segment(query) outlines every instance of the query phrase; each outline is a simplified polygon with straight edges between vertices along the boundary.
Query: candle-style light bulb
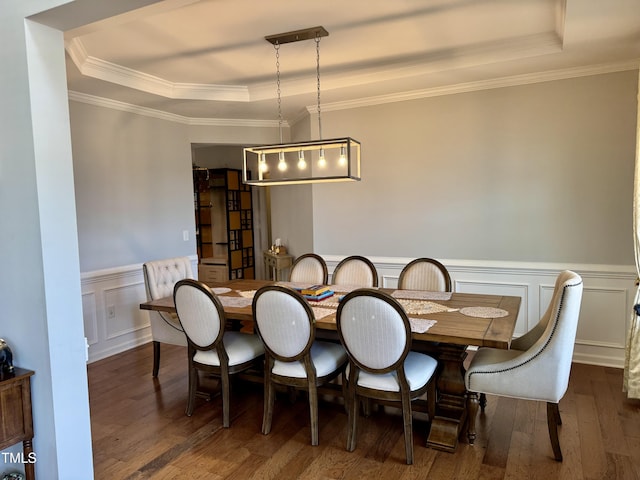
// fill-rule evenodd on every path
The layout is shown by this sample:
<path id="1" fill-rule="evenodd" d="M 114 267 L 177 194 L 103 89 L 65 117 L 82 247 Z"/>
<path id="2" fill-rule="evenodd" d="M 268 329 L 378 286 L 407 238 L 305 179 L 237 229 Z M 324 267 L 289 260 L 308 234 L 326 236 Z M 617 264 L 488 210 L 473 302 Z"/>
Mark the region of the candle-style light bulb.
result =
<path id="1" fill-rule="evenodd" d="M 266 162 L 266 154 L 264 153 L 263 152 L 260 156 L 259 168 L 262 173 L 263 171 L 263 173 L 268 171 L 268 166 Z"/>
<path id="2" fill-rule="evenodd" d="M 281 171 L 286 171 L 287 169 L 287 165 L 285 160 L 285 156 L 283 151 L 282 151 L 280 152 L 279 153 L 279 158 L 278 169 Z"/>
<path id="3" fill-rule="evenodd" d="M 306 168 L 306 163 L 305 159 L 304 152 L 303 150 L 300 150 L 298 156 L 299 158 L 298 163 L 298 167 L 301 171 L 302 170 Z"/>
<path id="4" fill-rule="evenodd" d="M 319 154 L 318 166 L 321 168 L 325 168 L 327 164 L 325 156 L 325 153 L 324 148 L 321 148 Z"/>
<path id="5" fill-rule="evenodd" d="M 338 162 L 339 166 L 345 166 L 347 162 L 346 153 L 346 148 L 343 146 L 341 146 L 340 149 L 340 156 Z"/>

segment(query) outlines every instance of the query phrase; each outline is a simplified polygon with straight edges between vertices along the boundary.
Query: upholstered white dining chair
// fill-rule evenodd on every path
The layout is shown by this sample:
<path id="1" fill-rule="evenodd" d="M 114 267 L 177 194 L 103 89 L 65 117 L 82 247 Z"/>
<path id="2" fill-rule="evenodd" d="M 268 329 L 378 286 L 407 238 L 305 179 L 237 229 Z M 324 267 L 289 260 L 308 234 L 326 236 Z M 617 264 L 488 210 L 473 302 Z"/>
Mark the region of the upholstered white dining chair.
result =
<path id="1" fill-rule="evenodd" d="M 174 300 L 179 321 L 186 335 L 188 342 L 189 385 L 186 415 L 192 416 L 199 379 L 198 371 L 203 371 L 219 377 L 222 396 L 223 414 L 223 427 L 228 428 L 230 424 L 229 404 L 230 400 L 230 375 L 247 370 L 252 367 L 259 367 L 264 351 L 262 344 L 257 335 L 225 330 L 226 319 L 222 305 L 217 297 L 206 284 L 192 279 L 185 279 L 177 282 L 174 288 Z"/>
<path id="2" fill-rule="evenodd" d="M 398 282 L 398 288 L 405 290 L 417 290 L 447 292 L 452 292 L 452 284 L 450 275 L 446 267 L 437 260 L 429 258 L 419 258 L 412 261 L 405 266 L 400 274 Z"/>
<path id="3" fill-rule="evenodd" d="M 193 278 L 191 262 L 187 256 L 171 258 L 147 262 L 143 264 L 143 269 L 146 294 L 148 301 L 171 296 L 176 282 L 186 278 Z M 157 377 L 160 363 L 160 343 L 175 345 L 187 346 L 187 340 L 175 314 L 154 311 L 150 311 L 149 315 L 153 346 L 153 377 Z"/>
<path id="4" fill-rule="evenodd" d="M 308 283 L 318 285 L 326 285 L 328 281 L 328 271 L 326 263 L 322 257 L 316 254 L 311 253 L 307 253 L 296 258 L 292 265 L 290 272 L 289 281 L 296 283 Z"/>
<path id="5" fill-rule="evenodd" d="M 558 435 L 558 425 L 562 424 L 558 405 L 567 390 L 583 291 L 583 282 L 579 275 L 571 271 L 563 271 L 557 277 L 552 298 L 548 308 L 537 325 L 525 335 L 513 341 L 510 350 L 483 347 L 478 350 L 472 359 L 465 375 L 465 381 L 468 392 L 468 412 L 469 416 L 468 431 L 469 442 L 473 444 L 476 437 L 475 423 L 478 407 L 477 392 L 521 399 L 547 402 L 547 424 L 553 452 L 556 460 L 563 461 Z"/>
<path id="6" fill-rule="evenodd" d="M 344 371 L 347 363 L 347 355 L 341 344 L 315 340 L 315 321 L 314 314 L 310 306 L 298 292 L 282 286 L 273 285 L 260 288 L 255 294 L 252 307 L 256 329 L 265 347 L 263 434 L 268 434 L 271 430 L 275 396 L 275 383 L 307 391 L 310 411 L 311 435 L 311 445 L 318 445 L 319 440 L 317 387 L 332 380 Z"/>
<path id="7" fill-rule="evenodd" d="M 362 256 L 355 255 L 347 257 L 340 261 L 333 271 L 331 285 L 341 285 L 367 287 L 378 287 L 378 278 L 377 271 L 374 264 L 368 259 Z"/>
<path id="8" fill-rule="evenodd" d="M 349 362 L 346 375 L 347 381 L 348 432 L 347 451 L 354 451 L 356 444 L 359 398 L 366 398 L 400 402 L 403 417 L 406 458 L 406 464 L 413 464 L 413 430 L 411 401 L 427 392 L 428 413 L 430 420 L 434 418 L 435 412 L 436 391 L 434 374 L 437 367 L 437 361 L 428 355 L 411 350 L 411 337 L 410 322 L 402 306 L 388 294 L 372 289 L 357 289 L 346 295 L 340 303 L 337 312 L 337 327 L 340 338 L 347 351 Z"/>

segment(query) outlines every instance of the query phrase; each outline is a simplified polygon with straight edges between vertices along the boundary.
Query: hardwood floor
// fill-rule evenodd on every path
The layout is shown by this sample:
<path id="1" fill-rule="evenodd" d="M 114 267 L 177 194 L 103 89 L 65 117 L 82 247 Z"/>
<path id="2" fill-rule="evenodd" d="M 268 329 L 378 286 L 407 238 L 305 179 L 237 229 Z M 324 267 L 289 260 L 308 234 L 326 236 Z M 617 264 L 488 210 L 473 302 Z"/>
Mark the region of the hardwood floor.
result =
<path id="1" fill-rule="evenodd" d="M 553 460 L 547 429 L 545 404 L 488 396 L 487 412 L 477 418 L 478 439 L 473 447 L 462 441 L 454 455 L 425 448 L 427 423 L 418 420 L 414 422 L 415 463 L 411 467 L 405 464 L 401 417 L 377 412 L 360 420 L 357 447 L 352 453 L 346 451 L 346 414 L 340 405 L 321 401 L 319 410 L 320 446 L 311 447 L 307 401 L 303 397 L 291 404 L 286 394 L 276 398 L 272 431 L 267 437 L 261 434 L 263 397 L 261 385 L 240 381 L 233 384 L 230 429 L 222 429 L 220 396 L 209 402 L 199 399 L 192 417 L 185 417 L 187 386 L 185 348 L 163 345 L 159 379 L 151 378 L 152 352 L 149 344 L 91 364 L 88 368 L 95 476 L 96 480 L 143 479 L 418 479 L 459 479 L 640 479 L 640 401 L 628 400 L 621 391 L 622 370 L 577 364 L 573 365 L 569 389 L 560 405 L 563 423 L 559 431 L 564 457 L 562 464 Z"/>

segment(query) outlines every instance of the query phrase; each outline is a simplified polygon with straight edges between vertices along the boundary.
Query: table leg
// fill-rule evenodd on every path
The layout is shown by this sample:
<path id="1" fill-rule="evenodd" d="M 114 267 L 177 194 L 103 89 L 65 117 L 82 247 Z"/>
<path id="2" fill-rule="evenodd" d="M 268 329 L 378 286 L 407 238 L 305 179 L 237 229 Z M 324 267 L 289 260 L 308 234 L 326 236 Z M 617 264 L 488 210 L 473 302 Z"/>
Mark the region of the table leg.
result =
<path id="1" fill-rule="evenodd" d="M 459 436 L 466 420 L 467 412 L 465 397 L 466 391 L 464 380 L 465 370 L 463 364 L 466 355 L 466 345 L 440 344 L 438 349 L 440 353 L 439 358 L 441 369 L 437 382 L 438 390 L 438 396 L 435 416 L 431 423 L 430 433 L 426 445 L 432 448 L 449 452 L 454 452 L 457 446 Z"/>

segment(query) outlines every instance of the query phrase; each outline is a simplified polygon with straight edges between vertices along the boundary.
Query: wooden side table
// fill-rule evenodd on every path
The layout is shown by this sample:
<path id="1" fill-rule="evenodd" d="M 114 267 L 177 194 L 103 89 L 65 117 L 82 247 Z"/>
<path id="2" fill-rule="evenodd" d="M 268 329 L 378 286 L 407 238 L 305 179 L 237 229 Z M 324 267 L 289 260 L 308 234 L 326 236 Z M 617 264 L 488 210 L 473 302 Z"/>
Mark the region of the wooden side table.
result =
<path id="1" fill-rule="evenodd" d="M 282 275 L 282 271 L 290 268 L 293 261 L 293 256 L 286 254 L 275 254 L 268 251 L 263 252 L 266 276 L 268 280 L 280 281 L 284 279 Z"/>
<path id="2" fill-rule="evenodd" d="M 0 450 L 3 450 L 19 442 L 23 442 L 23 453 L 22 462 L 25 468 L 26 480 L 35 480 L 35 456 L 33 452 L 32 441 L 34 434 L 33 429 L 30 384 L 30 378 L 35 372 L 16 367 L 13 376 L 2 378 L 0 382 Z"/>

